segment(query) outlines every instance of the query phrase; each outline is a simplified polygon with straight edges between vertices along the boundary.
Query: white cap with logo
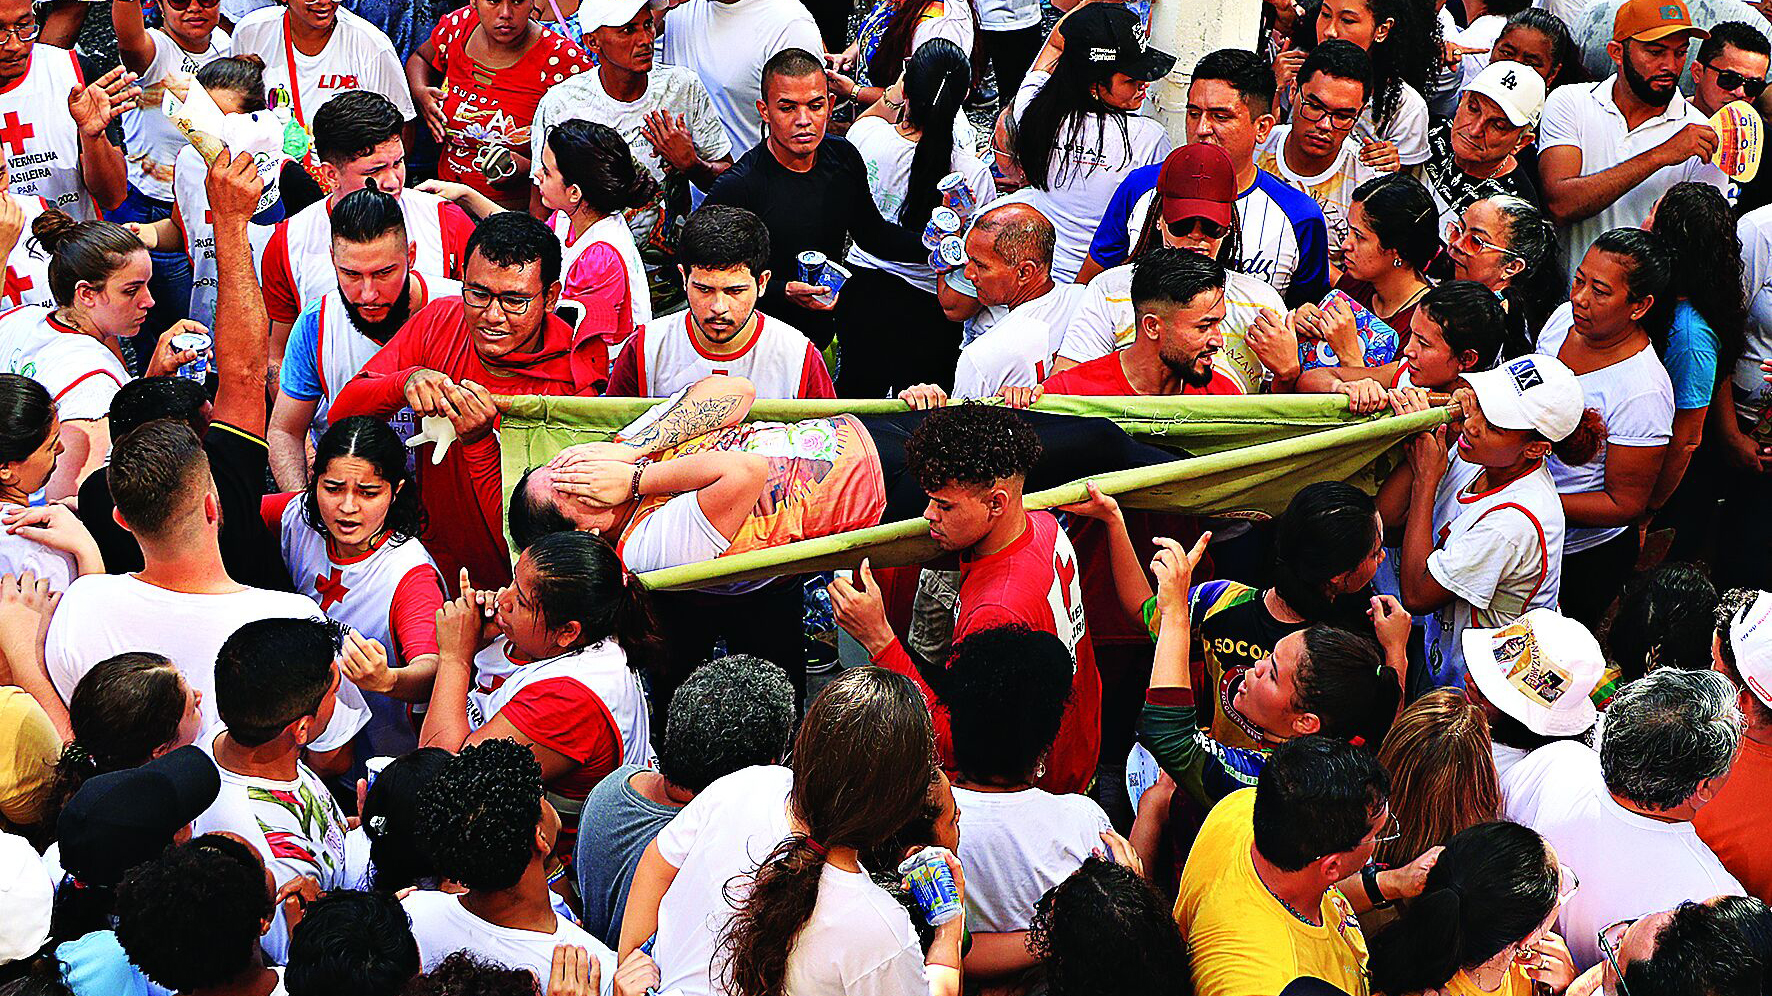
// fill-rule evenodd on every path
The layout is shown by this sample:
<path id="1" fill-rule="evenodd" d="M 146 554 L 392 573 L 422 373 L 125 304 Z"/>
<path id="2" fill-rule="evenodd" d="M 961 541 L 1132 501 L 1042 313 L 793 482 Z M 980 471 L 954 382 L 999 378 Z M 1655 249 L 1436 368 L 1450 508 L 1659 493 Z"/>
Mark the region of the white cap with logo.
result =
<path id="1" fill-rule="evenodd" d="M 1490 62 L 1464 89 L 1488 97 L 1501 107 L 1511 123 L 1517 127 L 1537 125 L 1546 100 L 1546 85 L 1544 79 L 1534 70 L 1520 63 L 1509 61 Z"/>
<path id="2" fill-rule="evenodd" d="M 1729 623 L 1728 635 L 1737 671 L 1743 683 L 1762 704 L 1772 708 L 1772 593 L 1760 591 L 1753 602 L 1740 611 Z"/>
<path id="3" fill-rule="evenodd" d="M 1540 736 L 1559 737 L 1580 734 L 1594 725 L 1598 714 L 1590 695 L 1603 678 L 1607 665 L 1597 641 L 1584 625 L 1546 608 L 1532 610 L 1510 624 L 1498 629 L 1469 629 L 1462 635 L 1468 677 L 1490 703 Z"/>
<path id="4" fill-rule="evenodd" d="M 1506 362 L 1493 370 L 1464 374 L 1464 380 L 1476 395 L 1484 417 L 1490 424 L 1500 428 L 1537 431 L 1552 442 L 1559 442 L 1568 437 L 1579 425 L 1585 405 L 1585 397 L 1577 376 L 1556 357 L 1543 354 L 1529 354 Z"/>

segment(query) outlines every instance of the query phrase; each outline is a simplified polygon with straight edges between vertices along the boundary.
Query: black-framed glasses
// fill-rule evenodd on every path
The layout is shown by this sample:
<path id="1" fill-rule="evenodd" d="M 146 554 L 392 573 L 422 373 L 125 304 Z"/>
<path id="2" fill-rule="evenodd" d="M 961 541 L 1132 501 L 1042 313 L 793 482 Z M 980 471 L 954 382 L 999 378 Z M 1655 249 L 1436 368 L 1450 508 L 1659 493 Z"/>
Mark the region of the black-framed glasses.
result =
<path id="1" fill-rule="evenodd" d="M 1299 101 L 1299 116 L 1312 123 L 1320 122 L 1327 116 L 1333 127 L 1340 129 L 1351 129 L 1358 120 L 1361 112 L 1361 108 L 1335 110 L 1328 107 L 1317 100 L 1315 96 L 1306 94 Z"/>
<path id="2" fill-rule="evenodd" d="M 1622 970 L 1618 961 L 1618 951 L 1627 930 L 1640 918 L 1635 917 L 1610 924 L 1598 932 L 1597 941 L 1604 960 L 1615 983 L 1616 996 L 1630 996 L 1624 983 Z"/>
<path id="3" fill-rule="evenodd" d="M 512 293 L 495 293 L 486 288 L 470 285 L 462 285 L 462 296 L 464 304 L 477 310 L 487 309 L 494 301 L 498 303 L 503 313 L 509 316 L 520 316 L 525 314 L 537 296 Z"/>
<path id="4" fill-rule="evenodd" d="M 1768 80 L 1749 77 L 1735 71 L 1719 69 L 1709 62 L 1700 64 L 1715 75 L 1717 87 L 1725 92 L 1739 89 L 1749 101 L 1756 100 L 1768 89 Z"/>
<path id="5" fill-rule="evenodd" d="M 0 44 L 10 37 L 25 43 L 34 41 L 40 33 L 40 25 L 33 19 L 10 26 L 0 26 Z"/>
<path id="6" fill-rule="evenodd" d="M 1211 239 L 1222 239 L 1230 233 L 1230 227 L 1201 217 L 1194 217 L 1167 224 L 1167 229 L 1174 238 L 1186 238 L 1198 231 L 1205 237 Z"/>

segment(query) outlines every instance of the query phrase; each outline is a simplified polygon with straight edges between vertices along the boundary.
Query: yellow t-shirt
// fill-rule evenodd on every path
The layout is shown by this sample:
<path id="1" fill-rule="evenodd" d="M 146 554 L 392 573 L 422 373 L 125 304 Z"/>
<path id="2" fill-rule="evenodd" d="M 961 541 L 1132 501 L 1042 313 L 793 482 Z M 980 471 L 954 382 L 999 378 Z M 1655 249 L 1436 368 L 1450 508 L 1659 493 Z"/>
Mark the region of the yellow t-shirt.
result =
<path id="1" fill-rule="evenodd" d="M 1460 971 L 1444 988 L 1445 996 L 1532 996 L 1533 990 L 1531 981 L 1517 963 L 1512 965 L 1504 976 L 1500 988 L 1492 992 L 1479 988 L 1466 971 Z"/>
<path id="2" fill-rule="evenodd" d="M 1205 820 L 1186 861 L 1174 914 L 1189 948 L 1196 996 L 1273 996 L 1301 975 L 1320 978 L 1355 996 L 1367 996 L 1367 948 L 1354 913 L 1344 897 L 1333 887 L 1324 894 L 1319 912 L 1324 926 L 1314 927 L 1299 921 L 1270 893 L 1255 873 L 1252 853 L 1255 788 L 1238 791 L 1220 801 Z"/>
<path id="3" fill-rule="evenodd" d="M 0 686 L 0 816 L 17 825 L 32 825 L 44 817 L 62 745 L 60 738 L 47 714 L 27 692 L 15 686 Z"/>

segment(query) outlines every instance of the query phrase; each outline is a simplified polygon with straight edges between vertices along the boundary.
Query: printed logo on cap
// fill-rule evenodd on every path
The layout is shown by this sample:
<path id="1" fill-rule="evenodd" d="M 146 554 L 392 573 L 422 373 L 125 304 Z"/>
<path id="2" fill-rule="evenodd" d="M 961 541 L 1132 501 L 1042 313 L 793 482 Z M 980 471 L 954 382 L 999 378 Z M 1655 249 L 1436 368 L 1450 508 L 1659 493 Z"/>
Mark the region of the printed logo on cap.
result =
<path id="1" fill-rule="evenodd" d="M 1117 48 L 1096 46 L 1090 48 L 1088 58 L 1090 62 L 1114 62 L 1119 57 Z"/>
<path id="2" fill-rule="evenodd" d="M 1511 91 L 1517 88 L 1518 82 L 1516 71 L 1510 70 L 1497 82 L 1503 87 Z"/>
<path id="3" fill-rule="evenodd" d="M 1668 4 L 1659 7 L 1659 15 L 1662 20 L 1667 21 L 1673 21 L 1684 20 L 1686 15 L 1684 10 L 1679 4 Z"/>
<path id="4" fill-rule="evenodd" d="M 1528 623 L 1519 621 L 1497 631 L 1492 637 L 1494 657 L 1510 683 L 1523 694 L 1547 708 L 1553 706 L 1566 692 L 1571 680 L 1569 673 L 1543 657 L 1539 649 L 1536 634 Z"/>
<path id="5" fill-rule="evenodd" d="M 1540 386 L 1544 383 L 1542 375 L 1535 363 L 1529 356 L 1512 362 L 1506 367 L 1514 382 L 1517 390 L 1522 394 L 1533 387 Z"/>

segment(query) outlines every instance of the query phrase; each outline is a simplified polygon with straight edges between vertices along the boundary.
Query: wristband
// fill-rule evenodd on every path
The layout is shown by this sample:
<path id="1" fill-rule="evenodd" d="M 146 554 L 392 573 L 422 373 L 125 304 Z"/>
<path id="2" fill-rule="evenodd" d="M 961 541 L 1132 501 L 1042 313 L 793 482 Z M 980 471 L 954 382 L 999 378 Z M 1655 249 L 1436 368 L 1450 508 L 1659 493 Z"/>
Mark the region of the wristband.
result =
<path id="1" fill-rule="evenodd" d="M 1379 868 L 1375 863 L 1369 863 L 1362 868 L 1361 878 L 1364 889 L 1373 909 L 1382 909 L 1393 905 L 1392 901 L 1384 897 L 1377 879 Z"/>
<path id="2" fill-rule="evenodd" d="M 636 465 L 632 482 L 632 488 L 630 500 L 637 500 L 640 496 L 640 486 L 642 477 L 645 469 L 643 465 Z"/>

